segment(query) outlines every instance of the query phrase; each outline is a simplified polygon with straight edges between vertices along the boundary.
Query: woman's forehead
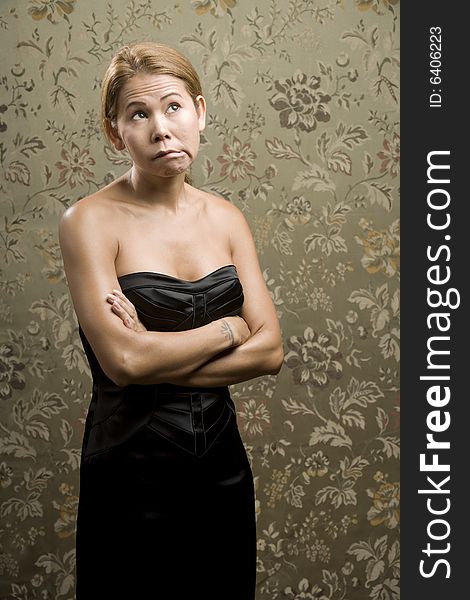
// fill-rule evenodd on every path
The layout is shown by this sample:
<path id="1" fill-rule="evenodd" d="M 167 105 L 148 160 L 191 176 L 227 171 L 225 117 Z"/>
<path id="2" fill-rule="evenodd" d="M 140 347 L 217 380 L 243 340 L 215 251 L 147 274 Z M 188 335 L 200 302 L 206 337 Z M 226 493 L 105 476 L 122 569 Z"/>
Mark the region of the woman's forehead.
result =
<path id="1" fill-rule="evenodd" d="M 183 97 L 189 96 L 188 95 L 184 82 L 180 79 L 171 75 L 164 74 L 138 73 L 131 78 L 125 83 L 120 92 L 118 102 L 120 108 L 125 109 L 129 103 L 138 99 L 142 99 L 163 100 L 172 93 L 176 93 Z"/>

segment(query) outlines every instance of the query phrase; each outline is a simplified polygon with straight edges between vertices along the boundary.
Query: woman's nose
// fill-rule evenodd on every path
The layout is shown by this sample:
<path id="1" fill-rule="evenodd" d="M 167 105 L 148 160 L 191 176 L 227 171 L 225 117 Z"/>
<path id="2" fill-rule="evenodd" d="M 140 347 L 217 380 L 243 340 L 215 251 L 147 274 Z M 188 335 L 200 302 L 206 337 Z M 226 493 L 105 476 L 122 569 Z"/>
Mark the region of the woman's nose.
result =
<path id="1" fill-rule="evenodd" d="M 154 116 L 152 123 L 152 131 L 151 133 L 153 141 L 158 141 L 164 138 L 170 137 L 168 126 L 163 116 Z"/>

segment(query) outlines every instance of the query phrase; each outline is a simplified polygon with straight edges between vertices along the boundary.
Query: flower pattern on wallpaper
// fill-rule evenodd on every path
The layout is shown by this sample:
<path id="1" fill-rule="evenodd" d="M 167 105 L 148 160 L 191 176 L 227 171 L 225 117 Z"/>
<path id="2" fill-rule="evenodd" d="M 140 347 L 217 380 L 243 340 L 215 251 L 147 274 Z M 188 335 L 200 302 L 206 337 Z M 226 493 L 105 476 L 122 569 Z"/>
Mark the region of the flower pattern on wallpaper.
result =
<path id="1" fill-rule="evenodd" d="M 91 391 L 89 369 L 78 335 L 76 318 L 66 284 L 57 236 L 58 219 L 66 207 L 104 186 L 130 167 L 129 156 L 106 145 L 99 124 L 99 82 L 112 53 L 124 43 L 152 39 L 176 46 L 191 59 L 200 74 L 208 105 L 207 126 L 201 137 L 200 155 L 190 171 L 195 186 L 227 198 L 244 212 L 253 232 L 264 279 L 281 323 L 286 358 L 279 376 L 268 376 L 231 386 L 240 430 L 255 476 L 257 530 L 257 600 L 366 600 L 399 600 L 399 461 L 400 259 L 399 187 L 400 168 L 398 0 L 326 0 L 323 4 L 306 0 L 261 0 L 255 4 L 238 0 L 196 0 L 168 3 L 151 0 L 120 0 L 93 4 L 87 0 L 6 0 L 0 8 L 0 28 L 5 39 L 0 104 L 0 184 L 2 219 L 0 283 L 0 409 L 0 597 L 73 600 L 75 583 L 75 521 L 79 490 L 80 449 Z"/>
<path id="2" fill-rule="evenodd" d="M 53 24 L 57 23 L 56 17 L 63 17 L 70 14 L 74 9 L 75 0 L 30 0 L 30 4 L 28 12 L 34 20 L 41 20 L 46 18 Z"/>
<path id="3" fill-rule="evenodd" d="M 298 69 L 291 78 L 286 78 L 274 81 L 274 86 L 277 92 L 269 101 L 272 107 L 279 112 L 280 126 L 288 128 L 298 127 L 301 131 L 310 132 L 316 129 L 318 122 L 328 122 L 331 117 L 328 107 L 328 103 L 332 98 L 320 89 L 320 78 L 316 76 L 309 77 Z"/>

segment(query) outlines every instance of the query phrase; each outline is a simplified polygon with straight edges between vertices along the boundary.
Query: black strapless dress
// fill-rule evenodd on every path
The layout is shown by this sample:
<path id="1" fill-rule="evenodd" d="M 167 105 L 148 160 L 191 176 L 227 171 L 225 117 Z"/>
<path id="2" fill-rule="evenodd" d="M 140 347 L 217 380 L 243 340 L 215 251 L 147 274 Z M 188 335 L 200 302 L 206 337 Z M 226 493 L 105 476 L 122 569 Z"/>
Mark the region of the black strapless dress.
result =
<path id="1" fill-rule="evenodd" d="M 255 596 L 256 562 L 256 533 L 253 476 L 237 425 L 235 407 L 227 387 L 187 387 L 170 384 L 117 386 L 104 374 L 80 327 L 80 334 L 93 376 L 92 398 L 86 421 L 82 449 L 76 539 L 76 600 L 187 600 L 194 597 L 203 600 L 253 600 Z M 119 278 L 122 290 L 135 306 L 141 320 L 149 330 L 178 331 L 198 327 L 223 316 L 239 314 L 243 303 L 243 291 L 234 265 L 226 265 L 198 280 L 191 282 L 154 272 L 130 273 Z"/>

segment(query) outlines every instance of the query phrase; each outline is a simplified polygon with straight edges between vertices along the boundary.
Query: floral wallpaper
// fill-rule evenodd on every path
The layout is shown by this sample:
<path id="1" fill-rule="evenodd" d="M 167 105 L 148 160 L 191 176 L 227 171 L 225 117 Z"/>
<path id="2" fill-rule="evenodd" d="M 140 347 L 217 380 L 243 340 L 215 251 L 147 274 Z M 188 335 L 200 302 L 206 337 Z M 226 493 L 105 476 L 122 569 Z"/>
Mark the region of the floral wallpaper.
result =
<path id="1" fill-rule="evenodd" d="M 286 361 L 279 375 L 259 378 L 231 387 L 242 435 L 256 479 L 258 541 L 257 599 L 360 600 L 391 600 L 399 597 L 399 153 L 399 0 L 176 0 L 167 3 L 160 0 L 4 0 L 0 5 L 0 26 L 3 43 L 0 108 L 1 229 L 0 300 L 1 339 L 0 344 L 0 599 L 74 599 L 75 521 L 79 487 L 79 461 L 84 423 L 91 396 L 90 377 L 63 271 L 57 233 L 58 219 L 65 208 L 127 170 L 128 158 L 107 146 L 99 128 L 99 83 L 114 50 L 128 41 L 155 40 L 173 45 L 189 57 L 200 73 L 208 106 L 208 121 L 191 175 L 195 186 L 225 197 L 244 211 L 254 234 L 264 275 L 282 325 Z"/>

